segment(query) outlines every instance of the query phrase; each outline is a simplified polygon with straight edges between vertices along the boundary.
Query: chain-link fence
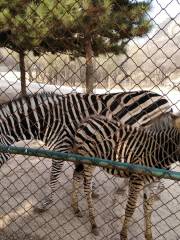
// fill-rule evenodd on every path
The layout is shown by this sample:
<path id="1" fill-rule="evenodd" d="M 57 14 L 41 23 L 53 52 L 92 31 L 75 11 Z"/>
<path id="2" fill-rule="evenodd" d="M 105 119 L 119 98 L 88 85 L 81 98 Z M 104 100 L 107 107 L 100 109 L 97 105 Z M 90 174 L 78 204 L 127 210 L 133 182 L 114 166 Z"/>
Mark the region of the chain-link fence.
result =
<path id="1" fill-rule="evenodd" d="M 160 113 L 169 111 L 169 106 L 177 113 L 180 109 L 180 67 L 179 63 L 180 53 L 179 49 L 180 39 L 180 2 L 176 0 L 130 1 L 102 0 L 80 0 L 6 1 L 0 0 L 0 101 L 1 105 L 0 110 L 0 144 L 8 145 L 13 144 L 29 147 L 47 148 L 57 151 L 70 151 L 73 144 L 72 140 L 79 123 L 90 115 L 99 114 L 113 114 L 123 123 L 130 121 L 139 126 L 147 123 Z M 1 153 L 0 189 L 0 239 L 39 240 L 61 240 L 120 239 L 120 232 L 122 227 L 128 194 L 128 187 L 118 193 L 117 189 L 122 187 L 122 178 L 110 175 L 101 169 L 97 168 L 93 177 L 95 189 L 99 196 L 93 200 L 96 212 L 96 219 L 99 230 L 99 236 L 92 235 L 88 214 L 87 203 L 82 184 L 79 199 L 79 204 L 83 215 L 80 219 L 74 214 L 71 204 L 71 198 L 73 187 L 73 181 L 74 163 L 64 162 L 53 198 L 54 199 L 48 210 L 41 213 L 34 211 L 35 206 L 41 206 L 45 196 L 50 194 L 49 180 L 51 175 L 51 188 L 53 184 L 50 159 L 43 158 L 13 155 L 9 161 L 9 156 Z M 154 204 L 152 217 L 153 231 L 153 239 L 160 239 L 176 240 L 180 239 L 180 196 L 179 183 L 172 180 L 164 180 L 164 190 Z M 128 239 L 144 239 L 144 224 L 143 199 L 141 195 L 139 202 L 128 229 Z M 79 97 L 76 93 L 93 93 L 95 97 Z M 172 166 L 173 170 L 179 171 L 178 162 L 173 162 Z M 51 98 L 52 94 L 43 95 L 47 90 L 57 95 Z M 53 170 L 61 168 L 55 164 Z M 151 91 L 136 93 L 143 90 Z M 121 95 L 112 95 L 117 92 Z M 35 93 L 39 94 L 26 97 Z"/>

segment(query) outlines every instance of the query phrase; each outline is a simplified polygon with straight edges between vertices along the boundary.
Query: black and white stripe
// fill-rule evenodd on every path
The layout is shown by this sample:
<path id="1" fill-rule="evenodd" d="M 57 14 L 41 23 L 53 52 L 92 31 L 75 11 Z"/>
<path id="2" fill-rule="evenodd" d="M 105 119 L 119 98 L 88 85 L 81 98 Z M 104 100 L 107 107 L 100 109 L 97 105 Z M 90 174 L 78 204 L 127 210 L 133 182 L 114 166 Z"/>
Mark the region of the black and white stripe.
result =
<path id="1" fill-rule="evenodd" d="M 0 106 L 0 143 L 9 145 L 21 140 L 26 140 L 37 139 L 42 141 L 51 149 L 57 151 L 68 151 L 72 146 L 74 140 L 74 136 L 78 126 L 82 120 L 93 114 L 100 114 L 105 116 L 110 114 L 115 119 L 121 120 L 122 122 L 137 126 L 142 125 L 149 125 L 151 120 L 159 115 L 163 112 L 168 112 L 172 110 L 166 98 L 158 94 L 148 91 L 136 91 L 134 92 L 129 92 L 110 94 L 94 95 L 96 94 L 79 94 L 77 93 L 64 95 L 60 95 L 53 93 L 43 93 L 25 96 Z M 53 160 L 51 173 L 50 186 L 52 190 L 51 199 L 54 191 L 56 182 L 62 167 L 62 161 Z M 0 166 L 9 158 L 9 154 L 1 154 Z"/>
<path id="2" fill-rule="evenodd" d="M 109 120 L 104 117 L 96 116 L 92 116 L 80 125 L 76 133 L 73 152 L 86 156 L 109 159 L 120 162 L 124 162 L 132 164 L 139 164 L 150 167 L 164 168 L 169 169 L 172 164 L 180 160 L 180 118 L 172 115 L 171 124 L 164 129 L 154 130 L 141 127 L 139 128 L 128 125 L 122 125 L 119 121 Z M 132 215 L 136 207 L 137 200 L 139 193 L 143 186 L 152 182 L 155 181 L 155 177 L 151 176 L 144 176 L 129 172 L 125 172 L 105 167 L 104 170 L 113 175 L 117 175 L 119 177 L 129 177 L 129 198 L 126 207 L 124 224 L 121 233 L 121 239 L 127 239 L 127 228 Z M 84 165 L 83 171 L 84 179 L 84 188 L 88 203 L 90 220 L 93 232 L 97 233 L 94 210 L 91 197 L 91 185 L 92 177 L 95 166 L 89 165 Z M 79 214 L 78 202 L 79 180 L 78 176 L 74 172 L 74 190 L 72 200 L 72 205 L 76 214 Z M 152 210 L 149 202 L 153 202 L 152 197 L 145 194 L 144 205 L 145 210 L 150 214 Z M 151 223 L 149 219 L 146 219 L 147 230 L 146 235 L 152 236 L 150 227 Z"/>

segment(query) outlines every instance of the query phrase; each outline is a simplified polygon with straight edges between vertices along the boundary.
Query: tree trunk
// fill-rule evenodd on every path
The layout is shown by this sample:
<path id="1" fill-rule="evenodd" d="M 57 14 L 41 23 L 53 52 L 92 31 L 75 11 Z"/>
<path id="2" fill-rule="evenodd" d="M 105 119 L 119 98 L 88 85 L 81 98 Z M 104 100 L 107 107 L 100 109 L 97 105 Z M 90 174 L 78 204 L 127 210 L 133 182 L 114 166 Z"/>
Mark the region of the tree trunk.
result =
<path id="1" fill-rule="evenodd" d="M 24 59 L 25 61 L 25 56 L 24 51 L 20 51 L 19 54 L 19 63 L 20 67 L 21 83 L 21 94 L 22 96 L 27 94 L 26 89 L 26 76 L 25 67 L 25 63 Z"/>
<path id="2" fill-rule="evenodd" d="M 93 93 L 94 84 L 93 71 L 93 52 L 91 43 L 90 39 L 86 39 L 85 44 L 86 63 L 86 93 Z"/>

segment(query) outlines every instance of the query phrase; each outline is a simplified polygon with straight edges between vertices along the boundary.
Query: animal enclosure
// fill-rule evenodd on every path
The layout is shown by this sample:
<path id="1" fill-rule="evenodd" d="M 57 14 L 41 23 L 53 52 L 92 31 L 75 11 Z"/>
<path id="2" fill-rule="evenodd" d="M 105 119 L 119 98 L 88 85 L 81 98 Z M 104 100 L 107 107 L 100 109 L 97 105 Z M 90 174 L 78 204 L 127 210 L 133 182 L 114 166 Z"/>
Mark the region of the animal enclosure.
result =
<path id="1" fill-rule="evenodd" d="M 102 115 L 136 127 L 142 127 L 148 128 L 156 118 L 171 111 L 177 115 L 180 110 L 180 17 L 179 13 L 180 3 L 175 0 L 153 0 L 149 2 L 135 1 L 106 1 L 72 0 L 14 1 L 6 3 L 0 0 L 0 122 L 0 144 L 46 149 L 61 152 L 68 152 L 72 150 L 74 136 L 79 125 L 91 115 Z M 53 160 L 33 156 L 11 155 L 0 153 L 0 169 L 0 240 L 111 240 L 120 239 L 120 234 L 123 224 L 126 205 L 128 197 L 128 187 L 123 187 L 125 179 L 111 175 L 97 167 L 93 175 L 93 189 L 98 195 L 93 201 L 99 234 L 95 236 L 92 232 L 88 214 L 88 209 L 82 178 L 80 182 L 79 206 L 83 217 L 78 217 L 72 209 L 73 173 L 78 170 L 73 163 Z M 154 240 L 180 240 L 180 185 L 178 181 L 164 179 L 161 183 L 164 190 L 158 195 L 153 205 L 152 220 L 152 231 Z M 128 228 L 128 239 L 135 240 L 145 239 L 143 196 L 142 192 Z M 172 170 L 180 172 L 179 161 L 171 165 Z"/>

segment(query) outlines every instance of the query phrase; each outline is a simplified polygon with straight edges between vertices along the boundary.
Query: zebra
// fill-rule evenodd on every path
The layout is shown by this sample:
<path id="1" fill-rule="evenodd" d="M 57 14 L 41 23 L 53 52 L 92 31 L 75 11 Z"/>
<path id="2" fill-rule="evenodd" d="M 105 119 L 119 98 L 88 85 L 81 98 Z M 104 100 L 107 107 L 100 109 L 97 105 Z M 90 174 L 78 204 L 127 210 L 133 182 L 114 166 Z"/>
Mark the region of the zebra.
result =
<path id="1" fill-rule="evenodd" d="M 111 114 L 113 118 L 118 119 L 127 124 L 136 126 L 140 125 L 147 126 L 151 125 L 151 120 L 159 115 L 163 112 L 170 112 L 171 108 L 169 103 L 165 97 L 150 91 L 136 91 L 132 92 L 127 92 L 101 95 L 73 93 L 62 95 L 54 93 L 45 92 L 23 96 L 1 105 L 0 106 L 0 144 L 10 145 L 17 141 L 34 139 L 43 141 L 50 150 L 65 152 L 72 148 L 75 133 L 78 126 L 82 120 L 93 114 L 100 114 L 104 116 Z M 52 164 L 50 178 L 50 194 L 43 199 L 41 203 L 40 209 L 47 210 L 53 202 L 53 196 L 56 188 L 56 184 L 63 165 L 63 161 L 53 159 Z M 0 155 L 0 167 L 9 159 L 10 155 L 2 153 Z M 76 166 L 75 172 L 78 172 L 82 165 Z"/>
<path id="2" fill-rule="evenodd" d="M 169 169 L 172 163 L 180 161 L 180 116 L 171 115 L 171 124 L 167 125 L 166 128 L 162 129 L 151 130 L 143 127 L 138 128 L 130 125 L 124 125 L 120 122 L 115 120 L 110 120 L 105 117 L 96 116 L 92 116 L 88 119 L 82 122 L 77 130 L 74 141 L 74 145 L 71 151 L 84 156 L 97 157 L 122 162 L 144 165 L 150 167 L 164 168 Z M 129 194 L 125 211 L 125 220 L 120 235 L 122 240 L 126 240 L 127 236 L 128 226 L 136 207 L 138 197 L 140 192 L 146 184 L 151 184 L 157 179 L 152 176 L 145 176 L 104 167 L 103 169 L 108 173 L 118 177 L 129 178 Z M 84 190 L 88 204 L 88 209 L 92 232 L 96 235 L 98 235 L 98 230 L 95 218 L 95 213 L 92 200 L 91 191 L 91 182 L 95 166 L 91 165 L 85 165 L 81 168 L 84 178 Z M 155 197 L 153 193 L 148 194 L 147 187 L 144 192 L 144 202 L 145 224 L 146 228 L 145 237 L 148 240 L 152 240 L 151 220 L 152 210 L 152 205 Z M 79 179 L 79 175 L 75 172 L 73 176 L 72 206 L 75 214 L 80 217 L 82 216 L 78 205 Z"/>

